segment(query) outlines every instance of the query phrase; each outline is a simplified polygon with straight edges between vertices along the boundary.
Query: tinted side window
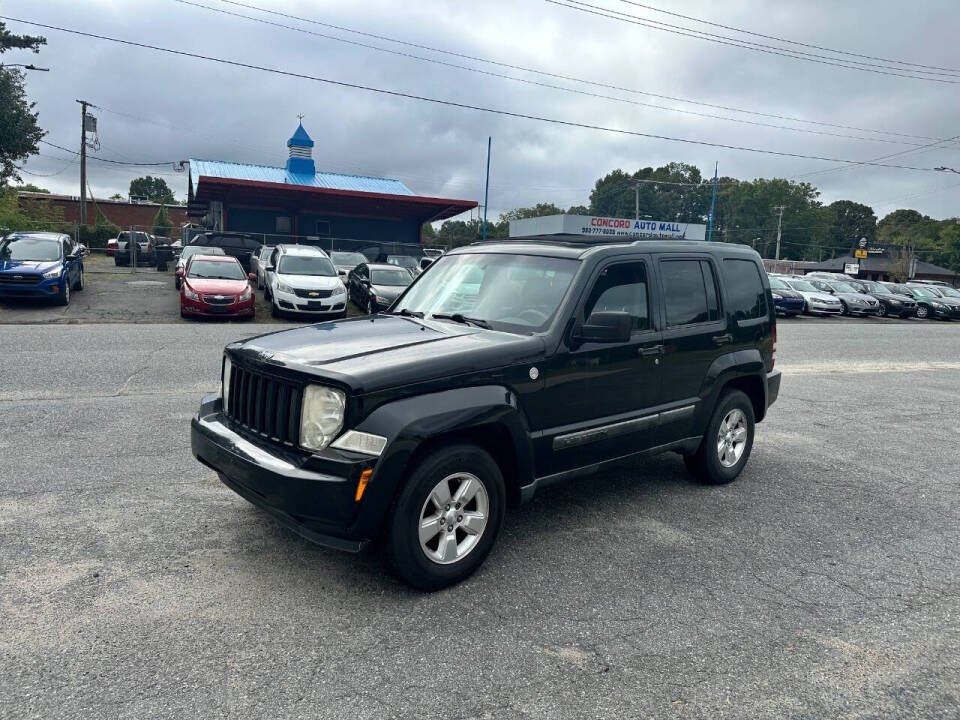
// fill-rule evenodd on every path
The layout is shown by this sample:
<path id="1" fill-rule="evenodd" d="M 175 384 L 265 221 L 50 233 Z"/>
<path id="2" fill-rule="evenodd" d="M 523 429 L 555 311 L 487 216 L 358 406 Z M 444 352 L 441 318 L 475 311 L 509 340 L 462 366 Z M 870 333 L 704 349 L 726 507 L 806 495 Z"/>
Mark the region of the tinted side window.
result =
<path id="1" fill-rule="evenodd" d="M 702 265 L 706 265 L 706 269 L 710 272 L 710 266 L 696 259 L 689 260 L 664 260 L 660 264 L 663 287 L 665 313 L 668 326 L 678 326 L 710 321 L 716 310 L 711 311 Z M 715 302 L 715 288 L 712 292 Z M 710 276 L 711 286 L 714 280 Z"/>
<path id="2" fill-rule="evenodd" d="M 616 264 L 605 269 L 597 280 L 585 304 L 584 313 L 585 320 L 594 312 L 626 312 L 630 314 L 632 331 L 646 330 L 650 328 L 648 304 L 646 267 L 642 262 Z"/>
<path id="3" fill-rule="evenodd" d="M 737 320 L 753 319 L 767 316 L 766 296 L 756 263 L 749 260 L 731 259 L 724 259 L 722 265 L 729 310 Z M 822 281 L 813 281 L 819 289 L 825 289 L 826 283 Z"/>

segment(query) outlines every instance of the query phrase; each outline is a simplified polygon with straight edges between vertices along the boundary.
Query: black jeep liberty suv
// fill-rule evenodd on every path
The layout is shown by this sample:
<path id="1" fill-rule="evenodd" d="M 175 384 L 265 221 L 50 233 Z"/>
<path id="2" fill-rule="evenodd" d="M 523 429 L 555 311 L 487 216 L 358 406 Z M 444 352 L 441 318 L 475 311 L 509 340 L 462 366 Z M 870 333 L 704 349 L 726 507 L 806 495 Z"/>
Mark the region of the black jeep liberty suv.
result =
<path id="1" fill-rule="evenodd" d="M 192 425 L 192 451 L 230 488 L 306 538 L 329 547 L 358 552 L 373 540 L 381 540 L 390 565 L 401 578 L 420 589 L 436 589 L 466 578 L 482 563 L 496 541 L 507 508 L 531 499 L 539 487 L 588 474 L 623 458 L 669 451 L 681 453 L 689 473 L 702 482 L 717 484 L 735 480 L 749 459 L 756 427 L 778 395 L 781 374 L 774 367 L 776 325 L 769 285 L 758 254 L 745 246 L 687 241 L 561 240 L 543 237 L 472 245 L 448 252 L 421 274 L 386 312 L 281 331 L 228 345 L 223 356 L 221 393 L 205 397 Z"/>

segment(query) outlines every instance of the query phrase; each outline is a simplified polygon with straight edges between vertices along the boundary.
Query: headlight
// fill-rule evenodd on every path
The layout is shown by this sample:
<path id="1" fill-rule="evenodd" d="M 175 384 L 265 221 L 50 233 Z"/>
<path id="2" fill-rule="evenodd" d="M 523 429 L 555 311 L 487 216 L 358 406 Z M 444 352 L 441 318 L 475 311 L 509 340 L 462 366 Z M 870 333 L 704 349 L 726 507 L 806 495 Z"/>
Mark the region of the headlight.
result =
<path id="1" fill-rule="evenodd" d="M 775 299 L 783 299 L 783 297 L 781 294 L 774 292 L 772 292 L 772 297 Z"/>
<path id="2" fill-rule="evenodd" d="M 902 304 L 900 300 L 893 298 L 891 298 L 887 301 L 892 305 L 898 305 Z"/>
<path id="3" fill-rule="evenodd" d="M 947 308 L 946 306 L 940 303 L 936 302 L 932 302 L 931 304 L 935 309 L 940 310 L 946 310 Z"/>
<path id="4" fill-rule="evenodd" d="M 343 392 L 326 386 L 308 385 L 304 392 L 301 417 L 300 440 L 301 446 L 314 450 L 322 450 L 332 441 L 342 427 L 345 407 L 345 396 Z"/>
<path id="5" fill-rule="evenodd" d="M 198 300 L 199 298 L 198 294 L 191 290 L 188 284 L 184 283 L 182 285 L 184 292 L 185 297 L 192 300 Z"/>
<path id="6" fill-rule="evenodd" d="M 346 293 L 346 287 L 342 282 L 338 282 L 337 286 L 334 288 L 333 295 L 341 295 Z"/>
<path id="7" fill-rule="evenodd" d="M 43 279 L 52 279 L 57 278 L 61 275 L 62 271 L 62 267 L 59 266 L 43 273 Z"/>
<path id="8" fill-rule="evenodd" d="M 241 301 L 245 301 L 250 299 L 252 295 L 252 289 L 248 287 L 240 294 L 239 299 Z"/>
<path id="9" fill-rule="evenodd" d="M 288 293 L 292 293 L 293 291 L 291 287 L 280 281 L 278 281 L 276 287 L 277 291 Z"/>
<path id="10" fill-rule="evenodd" d="M 232 364 L 228 356 L 224 355 L 221 380 L 220 394 L 223 399 L 223 404 L 225 408 L 230 406 L 229 405 L 230 379 L 232 370 Z"/>

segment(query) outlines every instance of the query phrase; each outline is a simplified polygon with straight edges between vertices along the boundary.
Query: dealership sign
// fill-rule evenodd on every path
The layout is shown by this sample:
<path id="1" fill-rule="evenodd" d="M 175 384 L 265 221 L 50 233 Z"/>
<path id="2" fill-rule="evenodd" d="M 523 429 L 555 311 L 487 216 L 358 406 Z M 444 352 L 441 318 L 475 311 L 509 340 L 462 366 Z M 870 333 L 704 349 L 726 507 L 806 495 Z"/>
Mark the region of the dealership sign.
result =
<path id="1" fill-rule="evenodd" d="M 664 221 L 561 214 L 510 221 L 510 237 L 525 237 L 543 235 L 572 235 L 606 237 L 624 237 L 704 240 L 706 232 L 706 225 Z"/>

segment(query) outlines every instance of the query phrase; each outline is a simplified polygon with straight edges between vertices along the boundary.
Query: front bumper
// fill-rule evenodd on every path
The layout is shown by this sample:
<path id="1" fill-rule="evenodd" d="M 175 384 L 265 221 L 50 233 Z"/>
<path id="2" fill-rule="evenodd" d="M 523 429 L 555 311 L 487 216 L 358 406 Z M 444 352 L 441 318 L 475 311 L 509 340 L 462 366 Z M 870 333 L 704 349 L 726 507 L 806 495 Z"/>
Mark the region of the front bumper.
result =
<path id="1" fill-rule="evenodd" d="M 197 300 L 192 300 L 181 295 L 181 308 L 184 313 L 200 316 L 230 318 L 242 318 L 255 316 L 255 302 L 254 298 L 237 303 L 225 305 L 216 305 Z"/>
<path id="2" fill-rule="evenodd" d="M 811 314 L 841 314 L 843 311 L 842 305 L 829 305 L 807 301 L 807 312 Z"/>
<path id="3" fill-rule="evenodd" d="M 861 315 L 865 316 L 870 315 L 877 315 L 879 312 L 879 305 L 873 306 L 860 306 L 852 304 L 848 306 L 848 312 L 852 315 Z"/>
<path id="4" fill-rule="evenodd" d="M 287 311 L 319 316 L 339 316 L 345 312 L 347 297 L 345 293 L 315 300 L 299 297 L 295 294 L 279 291 L 273 291 L 277 303 L 280 308 Z"/>
<path id="5" fill-rule="evenodd" d="M 780 313 L 791 314 L 801 313 L 803 310 L 804 303 L 802 299 L 796 298 L 774 298 L 774 304 L 776 312 Z"/>
<path id="6" fill-rule="evenodd" d="M 43 279 L 38 283 L 5 283 L 2 274 L 0 274 L 0 296 L 11 297 L 41 297 L 48 298 L 57 296 L 62 288 L 64 276 L 50 279 Z"/>
<path id="7" fill-rule="evenodd" d="M 310 541 L 328 547 L 357 553 L 369 543 L 369 538 L 359 536 L 354 527 L 364 504 L 354 500 L 360 474 L 375 464 L 376 459 L 328 449 L 322 457 L 266 448 L 264 444 L 255 444 L 231 428 L 222 414 L 222 401 L 214 395 L 207 395 L 191 424 L 191 445 L 194 456 L 202 463 L 217 472 L 222 482 L 239 495 L 267 512 L 279 522 Z"/>

